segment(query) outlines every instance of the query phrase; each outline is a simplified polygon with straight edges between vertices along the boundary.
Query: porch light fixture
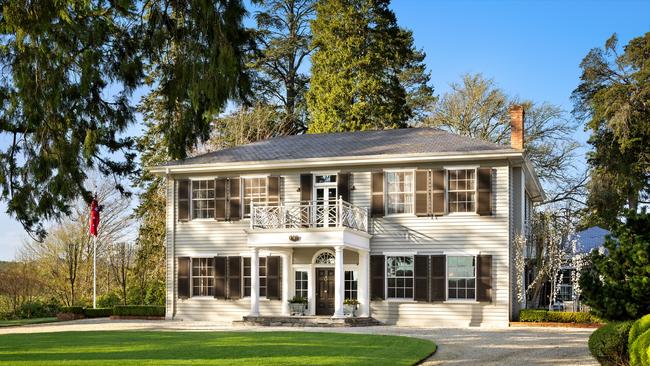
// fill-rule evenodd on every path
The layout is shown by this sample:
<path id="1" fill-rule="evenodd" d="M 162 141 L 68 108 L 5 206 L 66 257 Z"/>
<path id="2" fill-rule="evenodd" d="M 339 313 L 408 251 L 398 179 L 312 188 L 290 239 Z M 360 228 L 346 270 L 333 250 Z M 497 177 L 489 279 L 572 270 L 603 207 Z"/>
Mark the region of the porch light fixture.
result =
<path id="1" fill-rule="evenodd" d="M 295 242 L 299 241 L 302 238 L 298 235 L 290 235 L 289 238 L 290 241 Z"/>
<path id="2" fill-rule="evenodd" d="M 352 191 L 355 191 L 356 189 L 354 185 L 351 185 L 353 186 L 349 189 Z"/>

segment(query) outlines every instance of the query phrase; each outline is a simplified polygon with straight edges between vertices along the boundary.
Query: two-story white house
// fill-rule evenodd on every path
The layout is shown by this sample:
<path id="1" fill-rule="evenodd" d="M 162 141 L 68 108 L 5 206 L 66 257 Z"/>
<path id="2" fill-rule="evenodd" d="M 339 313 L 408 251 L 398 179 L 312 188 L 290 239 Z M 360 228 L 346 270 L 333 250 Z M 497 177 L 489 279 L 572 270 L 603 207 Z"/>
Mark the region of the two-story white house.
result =
<path id="1" fill-rule="evenodd" d="M 524 229 L 525 212 L 545 195 L 523 148 L 523 108 L 511 109 L 513 127 L 511 148 L 430 128 L 424 128 L 287 136 L 213 152 L 161 165 L 150 170 L 167 178 L 167 318 L 190 320 L 240 320 L 245 316 L 289 316 L 288 300 L 296 295 L 308 299 L 308 314 L 343 318 L 343 303 L 346 298 L 359 300 L 359 317 L 371 317 L 387 324 L 429 326 L 506 325 L 518 312 L 514 283 L 523 279 L 514 269 L 513 238 Z"/>

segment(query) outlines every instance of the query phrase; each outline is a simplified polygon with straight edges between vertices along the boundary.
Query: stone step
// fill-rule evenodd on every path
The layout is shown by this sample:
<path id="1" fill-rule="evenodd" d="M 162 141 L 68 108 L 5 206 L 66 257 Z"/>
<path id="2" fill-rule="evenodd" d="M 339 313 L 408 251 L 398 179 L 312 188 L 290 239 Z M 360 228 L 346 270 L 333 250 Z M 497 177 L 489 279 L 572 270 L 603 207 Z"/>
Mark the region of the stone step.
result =
<path id="1" fill-rule="evenodd" d="M 290 327 L 356 327 L 384 325 L 376 319 L 369 317 L 361 317 L 333 318 L 326 316 L 258 316 L 259 317 L 244 316 L 241 321 L 234 321 L 232 325 L 249 326 L 267 326 Z"/>

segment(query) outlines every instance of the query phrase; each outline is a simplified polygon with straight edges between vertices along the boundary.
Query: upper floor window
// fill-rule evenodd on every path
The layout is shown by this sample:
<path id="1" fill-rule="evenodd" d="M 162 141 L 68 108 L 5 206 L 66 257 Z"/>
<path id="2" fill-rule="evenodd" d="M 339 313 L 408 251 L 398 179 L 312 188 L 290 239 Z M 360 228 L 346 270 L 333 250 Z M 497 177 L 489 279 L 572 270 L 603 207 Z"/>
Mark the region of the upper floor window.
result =
<path id="1" fill-rule="evenodd" d="M 450 213 L 457 212 L 475 212 L 476 179 L 476 169 L 459 169 L 457 170 L 448 170 L 448 210 Z"/>
<path id="2" fill-rule="evenodd" d="M 266 203 L 267 199 L 267 177 L 253 177 L 251 178 L 242 178 L 243 192 L 243 206 L 244 217 L 250 217 L 250 203 L 253 202 L 254 204 L 261 203 Z"/>
<path id="3" fill-rule="evenodd" d="M 476 282 L 475 278 L 476 268 L 475 256 L 448 256 L 447 261 L 448 299 L 453 300 L 458 300 L 475 299 Z"/>
<path id="4" fill-rule="evenodd" d="M 209 180 L 195 180 L 191 181 L 191 195 L 192 217 L 194 219 L 214 218 L 215 210 L 215 181 L 211 179 Z"/>
<path id="5" fill-rule="evenodd" d="M 192 258 L 192 296 L 214 296 L 215 287 L 214 280 L 214 258 Z"/>
<path id="6" fill-rule="evenodd" d="M 389 298 L 413 299 L 414 279 L 414 261 L 412 256 L 387 256 L 386 259 L 387 296 Z"/>
<path id="7" fill-rule="evenodd" d="M 386 172 L 387 200 L 386 211 L 387 209 L 387 214 L 392 214 L 413 213 L 413 196 L 414 192 L 413 171 L 403 171 L 401 172 Z"/>

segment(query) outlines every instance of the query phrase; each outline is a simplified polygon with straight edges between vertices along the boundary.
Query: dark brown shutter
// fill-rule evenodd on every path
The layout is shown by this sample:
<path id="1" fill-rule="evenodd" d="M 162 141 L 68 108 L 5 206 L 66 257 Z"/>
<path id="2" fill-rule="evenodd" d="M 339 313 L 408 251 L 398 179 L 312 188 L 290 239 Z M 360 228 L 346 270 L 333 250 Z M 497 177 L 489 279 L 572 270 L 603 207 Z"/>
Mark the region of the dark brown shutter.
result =
<path id="1" fill-rule="evenodd" d="M 440 215 L 444 215 L 446 211 L 445 196 L 445 170 L 432 170 L 432 214 L 437 216 Z"/>
<path id="2" fill-rule="evenodd" d="M 429 265 L 430 257 L 426 255 L 414 255 L 414 300 L 419 301 L 430 301 L 429 272 Z"/>
<path id="3" fill-rule="evenodd" d="M 346 202 L 350 202 L 350 186 L 349 188 L 350 174 L 348 173 L 339 173 L 337 176 L 337 192 L 340 197 Z"/>
<path id="4" fill-rule="evenodd" d="M 268 176 L 267 179 L 267 200 L 268 204 L 273 205 L 278 205 L 280 200 L 280 176 Z"/>
<path id="5" fill-rule="evenodd" d="M 486 302 L 492 301 L 492 255 L 477 255 L 477 290 L 476 297 L 477 301 Z"/>
<path id="6" fill-rule="evenodd" d="M 371 199 L 371 217 L 380 217 L 384 216 L 384 172 L 373 172 L 371 177 L 372 182 L 371 183 L 372 188 Z"/>
<path id="7" fill-rule="evenodd" d="M 190 218 L 190 180 L 178 180 L 178 190 L 177 194 L 178 200 L 178 221 L 188 221 Z"/>
<path id="8" fill-rule="evenodd" d="M 301 200 L 304 204 L 312 201 L 312 194 L 313 178 L 312 174 L 300 174 L 300 182 Z"/>
<path id="9" fill-rule="evenodd" d="M 237 299 L 241 298 L 241 265 L 242 261 L 240 256 L 229 256 L 228 259 L 227 277 L 228 289 L 228 299 Z"/>
<path id="10" fill-rule="evenodd" d="M 214 257 L 214 298 L 225 299 L 226 297 L 226 259 L 228 258 L 221 256 L 223 257 Z"/>
<path id="11" fill-rule="evenodd" d="M 266 295 L 268 299 L 280 299 L 280 274 L 279 276 L 281 258 L 278 256 L 271 256 L 266 258 L 266 262 L 267 280 L 266 278 L 267 291 Z"/>
<path id="12" fill-rule="evenodd" d="M 415 175 L 415 216 L 430 216 L 429 191 L 429 170 L 416 170 Z"/>
<path id="13" fill-rule="evenodd" d="M 431 294 L 431 301 L 446 301 L 446 255 L 431 255 L 431 276 L 430 280 Z"/>
<path id="14" fill-rule="evenodd" d="M 229 178 L 229 202 L 228 206 L 229 208 L 228 219 L 232 221 L 236 221 L 241 219 L 241 206 L 240 183 L 240 177 Z"/>
<path id="15" fill-rule="evenodd" d="M 478 171 L 477 202 L 477 213 L 480 215 L 492 215 L 492 168 L 479 168 Z"/>
<path id="16" fill-rule="evenodd" d="M 371 300 L 381 300 L 385 299 L 385 256 L 381 255 L 370 255 L 370 278 Z"/>
<path id="17" fill-rule="evenodd" d="M 190 269 L 191 261 L 189 257 L 179 257 L 178 260 L 177 274 L 178 292 L 178 297 L 181 299 L 185 299 L 190 297 Z"/>
<path id="18" fill-rule="evenodd" d="M 226 220 L 227 194 L 227 185 L 226 187 L 227 179 L 225 178 L 216 178 L 215 181 L 215 220 L 221 221 Z"/>

